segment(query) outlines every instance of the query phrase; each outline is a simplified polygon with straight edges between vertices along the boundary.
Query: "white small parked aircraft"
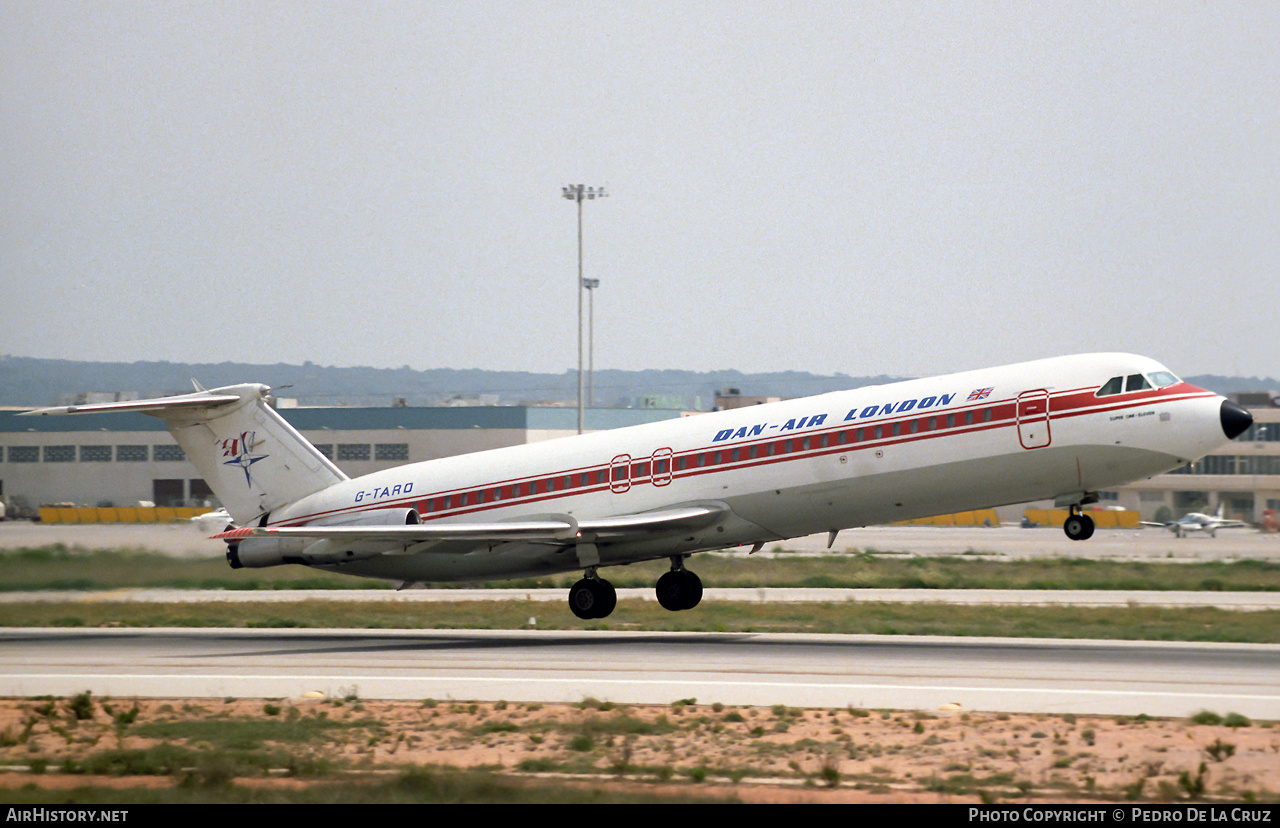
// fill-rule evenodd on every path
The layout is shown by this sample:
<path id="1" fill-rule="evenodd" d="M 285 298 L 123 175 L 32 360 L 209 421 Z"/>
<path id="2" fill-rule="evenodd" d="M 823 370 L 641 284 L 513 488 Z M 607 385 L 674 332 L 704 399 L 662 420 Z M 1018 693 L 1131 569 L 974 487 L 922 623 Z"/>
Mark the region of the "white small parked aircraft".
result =
<path id="1" fill-rule="evenodd" d="M 1162 523 L 1142 521 L 1142 525 L 1169 529 L 1179 538 L 1198 532 L 1204 532 L 1213 538 L 1218 529 L 1231 528 L 1244 528 L 1248 526 L 1244 521 L 1224 519 L 1224 504 L 1220 502 L 1216 514 L 1212 515 L 1192 512 L 1177 520 Z"/>
<path id="2" fill-rule="evenodd" d="M 1180 380 L 1153 359 L 1127 354 L 1097 354 L 1056 358 L 859 389 L 421 462 L 350 479 L 271 408 L 268 386 L 249 383 L 159 399 L 40 409 L 30 415 L 136 410 L 160 417 L 228 511 L 234 524 L 221 534 L 231 567 L 263 567 L 289 563 L 410 583 L 524 577 L 581 569 L 586 575 L 569 590 L 570 609 L 581 618 L 604 618 L 616 604 L 616 592 L 597 572 L 602 567 L 669 557 L 672 568 L 657 581 L 657 599 L 669 610 L 690 609 L 702 598 L 702 582 L 682 564 L 693 552 L 769 542 L 841 529 L 1043 499 L 1071 508 L 1063 529 L 1073 541 L 1091 537 L 1095 524 L 1079 507 L 1097 500 L 1097 491 L 1184 466 L 1243 432 L 1253 420 L 1245 408 Z"/>

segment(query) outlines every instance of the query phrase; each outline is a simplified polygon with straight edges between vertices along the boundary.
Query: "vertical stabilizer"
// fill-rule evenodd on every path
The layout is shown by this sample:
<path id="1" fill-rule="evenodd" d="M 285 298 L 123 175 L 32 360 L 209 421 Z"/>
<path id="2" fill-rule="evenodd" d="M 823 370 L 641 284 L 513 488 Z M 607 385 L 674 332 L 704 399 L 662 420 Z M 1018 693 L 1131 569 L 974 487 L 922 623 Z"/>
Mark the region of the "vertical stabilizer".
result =
<path id="1" fill-rule="evenodd" d="M 40 409 L 26 413 L 33 415 L 68 414 L 113 411 L 137 411 L 164 419 L 168 429 L 237 524 L 244 525 L 265 514 L 348 478 L 269 405 L 269 387 L 258 384 L 246 384 L 157 399 Z"/>

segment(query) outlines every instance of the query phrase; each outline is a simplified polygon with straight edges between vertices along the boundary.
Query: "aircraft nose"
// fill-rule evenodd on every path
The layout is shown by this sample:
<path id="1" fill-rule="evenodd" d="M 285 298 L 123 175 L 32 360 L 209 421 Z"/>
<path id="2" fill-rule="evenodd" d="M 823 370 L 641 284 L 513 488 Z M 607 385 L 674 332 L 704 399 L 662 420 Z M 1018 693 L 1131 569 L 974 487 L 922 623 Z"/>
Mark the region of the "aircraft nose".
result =
<path id="1" fill-rule="evenodd" d="M 1225 399 L 1220 408 L 1220 418 L 1222 427 L 1225 434 L 1229 439 L 1234 439 L 1244 432 L 1253 422 L 1253 417 L 1244 407 Z"/>

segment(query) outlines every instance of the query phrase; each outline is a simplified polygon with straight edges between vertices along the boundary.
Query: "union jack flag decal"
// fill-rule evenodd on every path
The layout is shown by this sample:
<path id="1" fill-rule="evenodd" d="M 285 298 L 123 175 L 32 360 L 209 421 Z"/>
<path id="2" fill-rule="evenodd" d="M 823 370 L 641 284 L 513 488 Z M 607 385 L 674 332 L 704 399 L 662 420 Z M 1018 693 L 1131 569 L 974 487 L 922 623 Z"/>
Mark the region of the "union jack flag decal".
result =
<path id="1" fill-rule="evenodd" d="M 978 401 L 986 398 L 993 392 L 993 387 L 986 387 L 988 388 L 974 389 L 968 396 L 967 401 Z"/>

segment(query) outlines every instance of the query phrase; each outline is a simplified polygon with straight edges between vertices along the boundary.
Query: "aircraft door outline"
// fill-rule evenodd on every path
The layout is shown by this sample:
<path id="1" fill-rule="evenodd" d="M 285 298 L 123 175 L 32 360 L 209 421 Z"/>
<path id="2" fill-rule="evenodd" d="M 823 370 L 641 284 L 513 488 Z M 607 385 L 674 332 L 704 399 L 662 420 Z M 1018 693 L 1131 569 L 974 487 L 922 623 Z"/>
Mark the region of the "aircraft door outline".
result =
<path id="1" fill-rule="evenodd" d="M 609 475 L 611 491 L 615 493 L 625 493 L 631 488 L 631 456 L 627 454 L 620 454 L 611 459 Z"/>
<path id="2" fill-rule="evenodd" d="M 651 457 L 651 481 L 654 486 L 665 486 L 672 482 L 673 452 L 670 447 L 663 447 L 655 450 Z"/>
<path id="3" fill-rule="evenodd" d="M 1051 444 L 1050 409 L 1050 398 L 1047 389 L 1039 389 L 1024 392 L 1018 396 L 1016 403 L 1016 415 L 1019 440 L 1023 448 L 1028 450 L 1046 447 Z"/>

